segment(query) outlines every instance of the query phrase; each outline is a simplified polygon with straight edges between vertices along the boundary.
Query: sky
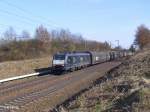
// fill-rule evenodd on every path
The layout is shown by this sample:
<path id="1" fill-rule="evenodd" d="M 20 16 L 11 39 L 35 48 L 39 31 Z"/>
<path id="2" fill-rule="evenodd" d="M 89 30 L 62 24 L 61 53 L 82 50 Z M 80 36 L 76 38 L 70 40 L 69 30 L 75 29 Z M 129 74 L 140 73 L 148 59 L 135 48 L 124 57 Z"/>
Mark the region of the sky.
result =
<path id="1" fill-rule="evenodd" d="M 112 43 L 112 46 L 117 46 L 117 40 L 119 40 L 121 46 L 127 48 L 133 43 L 135 36 L 136 30 L 139 25 L 144 24 L 148 27 L 150 26 L 150 0 L 0 0 L 0 33 L 4 32 L 10 25 L 19 33 L 24 29 L 28 31 L 33 35 L 35 31 L 35 28 L 42 24 L 50 30 L 55 29 L 61 29 L 59 28 L 69 29 L 72 33 L 79 34 L 83 35 L 86 39 L 91 40 L 101 41 L 102 42 L 107 41 Z"/>

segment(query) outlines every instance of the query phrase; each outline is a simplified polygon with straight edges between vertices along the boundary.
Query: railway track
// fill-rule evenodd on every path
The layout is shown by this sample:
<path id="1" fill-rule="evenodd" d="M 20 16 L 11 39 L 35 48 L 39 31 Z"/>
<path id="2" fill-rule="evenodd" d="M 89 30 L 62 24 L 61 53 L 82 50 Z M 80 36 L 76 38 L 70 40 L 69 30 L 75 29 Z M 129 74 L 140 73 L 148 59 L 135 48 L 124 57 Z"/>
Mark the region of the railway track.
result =
<path id="1" fill-rule="evenodd" d="M 12 84 L 13 85 L 6 84 L 0 86 L 0 112 L 15 112 L 22 108 L 27 107 L 25 106 L 31 104 L 29 103 L 37 102 L 40 100 L 53 94 L 59 90 L 60 90 L 66 87 L 66 86 L 70 86 L 71 88 L 72 84 L 73 84 L 77 82 L 80 83 L 80 81 L 87 78 L 87 80 L 92 79 L 90 80 L 94 80 L 94 74 L 100 74 L 99 77 L 112 68 L 117 66 L 121 63 L 115 62 L 108 62 L 98 65 L 92 66 L 88 68 L 70 73 L 60 76 L 49 75 L 47 76 L 41 76 L 41 77 L 25 81 Z M 55 99 L 50 99 L 53 100 Z"/>

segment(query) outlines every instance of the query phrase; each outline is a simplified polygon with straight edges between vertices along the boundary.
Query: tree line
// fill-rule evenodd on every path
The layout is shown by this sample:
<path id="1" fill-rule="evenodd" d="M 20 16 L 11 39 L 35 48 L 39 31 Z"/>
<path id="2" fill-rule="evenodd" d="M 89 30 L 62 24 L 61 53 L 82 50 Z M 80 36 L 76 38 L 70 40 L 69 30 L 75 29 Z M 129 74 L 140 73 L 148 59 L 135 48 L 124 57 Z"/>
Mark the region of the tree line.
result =
<path id="1" fill-rule="evenodd" d="M 107 42 L 103 42 L 105 43 L 95 41 L 87 40 L 81 35 L 72 33 L 68 30 L 62 29 L 48 31 L 48 29 L 42 25 L 37 28 L 36 29 L 34 34 L 32 37 L 28 31 L 24 30 L 20 35 L 16 34 L 15 30 L 11 27 L 2 34 L 1 33 L 0 48 L 0 62 L 4 61 L 13 60 L 18 60 L 35 58 L 52 55 L 53 54 L 59 51 L 59 52 L 70 51 L 88 51 L 86 50 L 95 51 L 102 51 L 106 50 L 111 49 L 111 47 Z"/>

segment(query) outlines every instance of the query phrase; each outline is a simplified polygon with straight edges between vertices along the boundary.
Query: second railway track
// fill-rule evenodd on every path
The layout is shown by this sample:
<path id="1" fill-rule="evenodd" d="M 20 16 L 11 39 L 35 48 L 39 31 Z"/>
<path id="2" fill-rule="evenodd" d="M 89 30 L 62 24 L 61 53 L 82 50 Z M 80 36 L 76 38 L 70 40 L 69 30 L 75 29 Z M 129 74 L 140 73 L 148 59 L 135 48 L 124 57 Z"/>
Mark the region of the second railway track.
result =
<path id="1" fill-rule="evenodd" d="M 79 83 L 84 79 L 88 78 L 87 80 L 92 79 L 90 80 L 94 80 L 96 79 L 92 77 L 96 77 L 95 74 L 100 74 L 99 77 L 112 68 L 117 66 L 121 63 L 115 62 L 109 62 L 105 63 L 93 66 L 90 67 L 85 69 L 70 73 L 60 76 L 56 76 L 52 75 L 36 78 L 29 81 L 25 81 L 10 85 L 5 85 L 0 87 L 0 112 L 13 112 L 11 111 L 16 109 L 12 108 L 3 108 L 6 107 L 14 106 L 18 107 L 16 111 L 19 109 L 24 108 L 25 106 L 30 104 L 43 98 L 55 93 L 57 91 L 62 89 L 67 86 L 71 86 L 69 87 L 73 86 L 71 85 L 77 82 Z M 53 100 L 55 99 L 50 99 Z"/>

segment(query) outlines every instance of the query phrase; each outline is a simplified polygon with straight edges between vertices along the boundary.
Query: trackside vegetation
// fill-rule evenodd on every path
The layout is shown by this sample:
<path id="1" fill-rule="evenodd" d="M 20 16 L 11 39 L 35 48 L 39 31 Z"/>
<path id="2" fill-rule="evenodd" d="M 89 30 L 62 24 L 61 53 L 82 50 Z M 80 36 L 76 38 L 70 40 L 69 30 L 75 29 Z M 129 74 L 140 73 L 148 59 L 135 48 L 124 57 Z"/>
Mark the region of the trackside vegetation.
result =
<path id="1" fill-rule="evenodd" d="M 48 29 L 41 25 L 37 28 L 36 29 L 34 34 L 32 37 L 31 34 L 29 32 L 24 30 L 21 34 L 17 34 L 15 30 L 11 27 L 5 31 L 5 32 L 0 35 L 1 38 L 0 43 L 0 62 L 4 61 L 17 60 L 29 59 L 42 57 L 44 56 L 48 56 L 59 51 L 77 51 L 86 50 L 97 51 L 106 50 L 111 48 L 109 44 L 106 42 L 102 43 L 102 42 L 93 41 L 84 39 L 84 38 L 82 35 L 78 34 L 74 34 L 72 33 L 68 30 L 61 29 L 48 31 Z"/>

